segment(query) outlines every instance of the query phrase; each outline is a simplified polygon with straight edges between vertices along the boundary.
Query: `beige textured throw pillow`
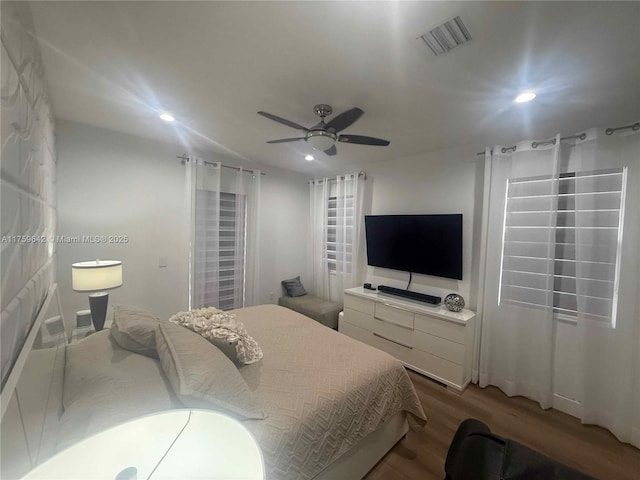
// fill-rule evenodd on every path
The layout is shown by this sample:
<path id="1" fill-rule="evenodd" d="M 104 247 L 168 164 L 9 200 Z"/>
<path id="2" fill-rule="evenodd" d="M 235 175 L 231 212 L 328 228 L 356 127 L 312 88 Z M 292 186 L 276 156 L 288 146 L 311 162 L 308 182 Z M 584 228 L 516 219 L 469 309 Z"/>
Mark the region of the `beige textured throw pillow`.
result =
<path id="1" fill-rule="evenodd" d="M 223 410 L 244 419 L 262 419 L 266 416 L 256 407 L 253 394 L 233 363 L 217 348 L 199 335 L 179 325 L 168 322 L 162 322 L 156 331 L 156 342 L 161 365 L 179 399 L 186 407 Z"/>
<path id="2" fill-rule="evenodd" d="M 139 308 L 121 305 L 116 305 L 114 308 L 113 322 L 110 331 L 111 336 L 121 348 L 154 358 L 158 358 L 155 341 L 155 332 L 159 322 L 159 318 L 147 311 Z"/>
<path id="3" fill-rule="evenodd" d="M 197 333 L 220 349 L 233 361 L 244 365 L 254 363 L 262 359 L 263 353 L 257 342 L 248 334 L 242 322 L 236 320 L 235 315 L 223 311 L 212 307 L 208 307 L 184 312 L 180 312 L 170 318 L 169 321 L 183 326 Z"/>

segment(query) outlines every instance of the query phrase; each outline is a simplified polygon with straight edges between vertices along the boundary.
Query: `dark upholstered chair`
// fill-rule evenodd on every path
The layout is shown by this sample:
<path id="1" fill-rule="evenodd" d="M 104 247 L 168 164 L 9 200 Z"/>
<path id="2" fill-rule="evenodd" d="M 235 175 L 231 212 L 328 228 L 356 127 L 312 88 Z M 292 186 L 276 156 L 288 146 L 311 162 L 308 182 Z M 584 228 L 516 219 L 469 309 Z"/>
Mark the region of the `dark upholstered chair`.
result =
<path id="1" fill-rule="evenodd" d="M 487 425 L 475 419 L 467 419 L 460 424 L 453 439 L 448 452 L 445 465 L 446 480 L 594 480 L 594 479 L 510 439 L 506 439 L 492 433 Z"/>

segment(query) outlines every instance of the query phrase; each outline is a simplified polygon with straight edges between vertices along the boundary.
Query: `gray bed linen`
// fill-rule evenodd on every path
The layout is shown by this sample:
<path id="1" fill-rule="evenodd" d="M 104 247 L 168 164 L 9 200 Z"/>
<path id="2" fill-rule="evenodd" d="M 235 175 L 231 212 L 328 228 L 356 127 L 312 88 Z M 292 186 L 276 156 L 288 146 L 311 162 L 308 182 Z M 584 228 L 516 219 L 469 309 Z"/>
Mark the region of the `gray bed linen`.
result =
<path id="1" fill-rule="evenodd" d="M 63 396 L 64 413 L 61 419 L 61 430 L 57 447 L 58 451 L 102 430 L 140 416 L 173 408 L 184 408 L 175 395 L 157 359 L 125 350 L 109 335 L 109 330 L 102 330 L 67 347 Z"/>
<path id="2" fill-rule="evenodd" d="M 255 436 L 262 449 L 268 479 L 311 479 L 399 411 L 406 411 L 410 428 L 417 430 L 425 425 L 426 417 L 411 381 L 402 364 L 388 354 L 327 328 L 293 310 L 273 305 L 261 305 L 232 311 L 263 349 L 264 357 L 260 362 L 239 369 L 267 417 L 263 420 L 250 420 L 243 422 Z"/>
<path id="3" fill-rule="evenodd" d="M 268 480 L 311 479 L 397 413 L 405 410 L 410 427 L 415 430 L 423 427 L 426 419 L 415 390 L 403 366 L 388 354 L 343 335 L 291 310 L 275 305 L 263 305 L 233 311 L 263 349 L 264 357 L 260 362 L 238 368 L 240 373 L 252 391 L 258 407 L 268 416 L 263 420 L 249 420 L 242 422 L 254 435 L 262 450 Z M 91 434 L 139 416 L 171 408 L 184 408 L 175 396 L 157 360 L 121 349 L 103 330 L 69 347 L 67 355 L 61 442 L 59 448 L 72 444 Z"/>

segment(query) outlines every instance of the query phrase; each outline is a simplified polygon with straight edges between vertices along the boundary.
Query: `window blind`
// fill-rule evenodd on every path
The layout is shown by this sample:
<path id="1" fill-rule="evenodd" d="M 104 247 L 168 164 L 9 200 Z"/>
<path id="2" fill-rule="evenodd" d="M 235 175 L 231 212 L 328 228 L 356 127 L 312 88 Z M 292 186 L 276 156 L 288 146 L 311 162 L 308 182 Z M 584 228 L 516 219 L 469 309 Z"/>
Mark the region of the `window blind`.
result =
<path id="1" fill-rule="evenodd" d="M 334 196 L 328 198 L 327 219 L 327 232 L 326 253 L 325 257 L 330 271 L 336 271 L 338 261 L 343 261 L 345 265 L 342 271 L 347 272 L 351 272 L 352 254 L 352 242 L 353 220 L 353 195 L 341 197 Z"/>
<path id="2" fill-rule="evenodd" d="M 246 218 L 236 212 L 246 212 L 246 196 L 221 192 L 219 202 L 219 215 L 207 214 L 216 208 L 217 198 L 216 192 L 201 190 L 197 192 L 196 211 L 196 238 L 195 253 L 196 257 L 195 274 L 204 284 L 201 304 L 215 306 L 224 311 L 242 306 L 244 294 Z"/>
<path id="3" fill-rule="evenodd" d="M 617 278 L 624 193 L 624 169 L 575 172 L 561 174 L 559 178 L 533 177 L 508 180 L 505 207 L 501 275 L 499 301 L 537 308 L 552 308 L 557 315 L 577 316 L 578 311 L 594 319 L 615 324 L 615 306 L 617 294 Z"/>

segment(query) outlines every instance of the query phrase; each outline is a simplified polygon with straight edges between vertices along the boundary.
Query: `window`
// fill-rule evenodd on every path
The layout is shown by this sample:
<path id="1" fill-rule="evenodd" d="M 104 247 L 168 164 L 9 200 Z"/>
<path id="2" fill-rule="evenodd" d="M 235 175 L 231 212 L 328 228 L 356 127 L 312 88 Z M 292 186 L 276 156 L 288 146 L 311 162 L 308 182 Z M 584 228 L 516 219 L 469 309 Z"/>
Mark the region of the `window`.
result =
<path id="1" fill-rule="evenodd" d="M 328 198 L 327 211 L 327 236 L 325 257 L 329 271 L 335 273 L 338 268 L 338 262 L 344 263 L 338 271 L 350 273 L 351 271 L 353 244 L 352 246 L 353 216 L 353 195 L 345 196 L 332 196 Z"/>
<path id="2" fill-rule="evenodd" d="M 560 178 L 534 177 L 508 180 L 505 207 L 499 301 L 539 308 L 551 305 L 557 317 L 576 317 L 579 309 L 586 316 L 615 325 L 615 318 L 624 197 L 625 171 L 620 169 L 589 172 L 576 172 L 561 174 Z"/>
<path id="3" fill-rule="evenodd" d="M 197 193 L 196 223 L 195 270 L 195 276 L 205 285 L 195 306 L 216 306 L 223 311 L 242 307 L 244 303 L 245 283 L 246 210 L 246 196 L 222 192 L 219 201 L 219 216 L 215 214 L 217 193 L 200 189 Z"/>

